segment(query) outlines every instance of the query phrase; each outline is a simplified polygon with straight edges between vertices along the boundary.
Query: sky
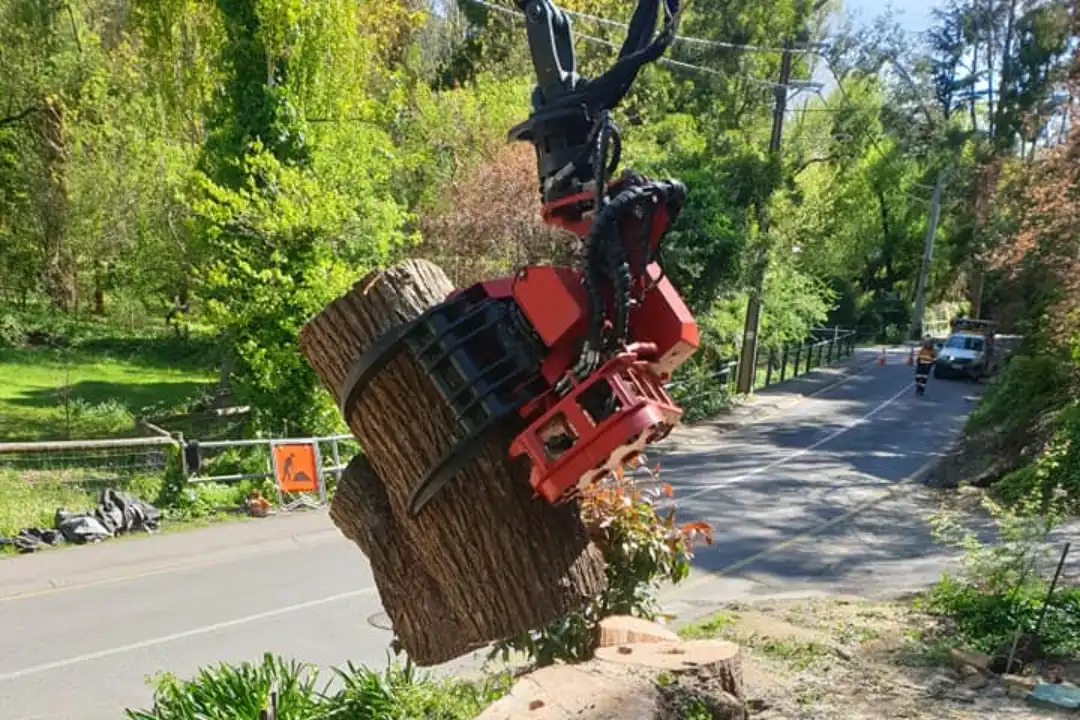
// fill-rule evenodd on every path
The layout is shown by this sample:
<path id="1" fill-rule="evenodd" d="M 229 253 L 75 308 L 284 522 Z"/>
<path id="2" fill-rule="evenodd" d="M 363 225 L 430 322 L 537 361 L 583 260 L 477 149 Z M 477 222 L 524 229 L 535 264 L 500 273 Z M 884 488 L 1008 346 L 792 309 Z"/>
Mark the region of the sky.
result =
<path id="1" fill-rule="evenodd" d="M 892 5 L 897 9 L 897 18 L 904 30 L 912 32 L 920 32 L 926 29 L 931 21 L 931 9 L 942 4 L 939 0 L 893 0 Z M 862 20 L 868 21 L 883 11 L 885 3 L 881 0 L 844 0 L 844 7 L 851 12 L 860 14 Z"/>
<path id="2" fill-rule="evenodd" d="M 843 0 L 843 12 L 852 15 L 857 24 L 869 24 L 879 15 L 884 13 L 887 1 L 895 9 L 894 18 L 904 31 L 911 33 L 922 33 L 932 24 L 931 12 L 934 8 L 943 4 L 941 0 Z M 817 64 L 811 79 L 824 85 L 822 92 L 826 97 L 835 90 L 835 79 L 823 64 Z M 803 93 L 802 102 L 809 101 L 810 97 Z M 791 107 L 797 107 L 803 103 L 795 100 Z"/>

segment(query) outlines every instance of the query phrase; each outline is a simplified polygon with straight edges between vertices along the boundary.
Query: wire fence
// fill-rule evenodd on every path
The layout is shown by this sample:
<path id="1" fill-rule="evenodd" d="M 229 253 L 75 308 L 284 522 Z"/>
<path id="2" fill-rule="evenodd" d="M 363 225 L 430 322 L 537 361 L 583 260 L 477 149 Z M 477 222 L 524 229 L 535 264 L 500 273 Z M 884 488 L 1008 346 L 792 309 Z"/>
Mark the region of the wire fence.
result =
<path id="1" fill-rule="evenodd" d="M 275 477 L 272 448 L 286 438 L 186 440 L 182 433 L 169 431 L 142 420 L 139 428 L 150 436 L 101 440 L 0 443 L 0 470 L 12 470 L 32 480 L 37 474 L 59 477 L 63 479 L 124 480 L 146 475 L 158 475 L 174 467 L 192 484 L 272 481 Z M 795 377 L 850 356 L 854 350 L 857 333 L 839 328 L 816 329 L 809 341 L 765 350 L 757 357 L 753 389 L 758 390 Z M 734 395 L 738 361 L 722 361 L 711 371 L 668 384 L 668 388 L 677 403 L 694 406 L 684 419 L 693 420 L 719 409 Z M 336 485 L 345 466 L 361 449 L 355 437 L 345 434 L 311 438 L 288 438 L 289 443 L 310 443 L 314 445 L 321 477 L 320 485 L 323 489 Z"/>
<path id="2" fill-rule="evenodd" d="M 0 443 L 0 469 L 13 470 L 21 474 L 42 473 L 56 474 L 65 471 L 76 471 L 93 474 L 97 478 L 126 477 L 162 473 L 177 454 L 169 451 L 179 446 L 176 439 L 156 436 L 152 437 L 78 441 Z"/>
<path id="3" fill-rule="evenodd" d="M 751 390 L 756 391 L 801 375 L 851 356 L 858 342 L 859 333 L 849 328 L 812 328 L 810 338 L 801 343 L 793 343 L 767 348 L 757 354 Z M 737 358 L 718 362 L 713 371 L 671 383 L 667 387 L 677 401 L 687 400 L 701 394 L 718 392 L 730 395 L 735 395 L 740 362 Z"/>

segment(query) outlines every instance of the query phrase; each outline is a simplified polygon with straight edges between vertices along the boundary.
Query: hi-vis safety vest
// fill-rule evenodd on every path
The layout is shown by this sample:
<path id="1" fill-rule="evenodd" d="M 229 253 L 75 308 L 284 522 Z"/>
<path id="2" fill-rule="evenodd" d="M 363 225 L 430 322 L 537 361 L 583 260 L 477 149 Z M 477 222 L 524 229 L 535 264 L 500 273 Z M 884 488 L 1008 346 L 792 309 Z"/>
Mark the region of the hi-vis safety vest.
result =
<path id="1" fill-rule="evenodd" d="M 917 363 L 931 363 L 935 360 L 936 356 L 934 349 L 922 347 L 919 351 L 917 357 Z"/>

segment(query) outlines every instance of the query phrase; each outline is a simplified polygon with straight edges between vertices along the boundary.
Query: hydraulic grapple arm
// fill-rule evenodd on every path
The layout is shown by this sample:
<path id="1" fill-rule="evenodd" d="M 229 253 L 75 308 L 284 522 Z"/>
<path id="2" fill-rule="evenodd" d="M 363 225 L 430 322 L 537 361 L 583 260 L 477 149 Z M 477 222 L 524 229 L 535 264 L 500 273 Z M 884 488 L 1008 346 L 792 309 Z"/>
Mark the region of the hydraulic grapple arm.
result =
<path id="1" fill-rule="evenodd" d="M 346 417 L 366 385 L 397 352 L 407 349 L 439 390 L 456 419 L 456 444 L 437 461 L 415 489 L 409 507 L 414 515 L 484 447 L 500 441 L 510 455 L 529 458 L 530 482 L 537 494 L 553 504 L 574 497 L 581 485 L 622 466 L 649 444 L 666 435 L 683 415 L 662 387 L 672 372 L 696 351 L 698 338 L 695 321 L 657 262 L 660 241 L 681 210 L 686 190 L 677 180 L 656 182 L 630 171 L 609 182 L 619 163 L 620 139 L 609 113 L 625 95 L 642 65 L 658 58 L 674 38 L 679 0 L 639 0 L 617 62 L 602 76 L 588 81 L 577 74 L 569 17 L 549 0 L 517 0 L 524 16 L 537 79 L 530 118 L 511 130 L 512 139 L 532 142 L 536 152 L 543 220 L 584 237 L 587 251 L 585 268 L 528 266 L 513 274 L 459 290 L 415 320 L 388 332 L 354 363 L 341 393 Z M 653 37 L 662 1 L 663 28 Z"/>

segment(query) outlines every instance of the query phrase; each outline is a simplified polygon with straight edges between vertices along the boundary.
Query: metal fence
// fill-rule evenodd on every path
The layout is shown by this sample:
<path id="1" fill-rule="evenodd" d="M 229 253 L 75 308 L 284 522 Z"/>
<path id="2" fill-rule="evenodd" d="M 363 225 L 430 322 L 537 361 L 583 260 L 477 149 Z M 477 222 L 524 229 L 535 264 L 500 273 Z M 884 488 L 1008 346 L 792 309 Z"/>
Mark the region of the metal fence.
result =
<path id="1" fill-rule="evenodd" d="M 337 482 L 348 461 L 360 451 L 357 439 L 346 434 L 310 438 L 216 439 L 205 441 L 186 439 L 182 433 L 171 432 L 142 420 L 139 427 L 148 437 L 100 440 L 0 443 L 0 470 L 9 469 L 31 478 L 38 472 L 63 477 L 68 470 L 72 479 L 110 480 L 162 473 L 172 465 L 177 466 L 190 483 L 234 483 L 275 479 L 272 448 L 282 442 L 315 444 L 320 475 L 319 484 L 323 491 Z M 809 341 L 766 350 L 758 358 L 754 387 L 760 389 L 803 374 L 851 355 L 856 343 L 856 332 L 839 328 L 816 329 Z M 716 372 L 667 385 L 677 402 L 682 402 L 709 393 L 725 398 L 733 394 L 737 370 L 736 360 L 719 363 Z"/>
<path id="2" fill-rule="evenodd" d="M 322 437 L 304 438 L 274 438 L 241 440 L 195 441 L 185 441 L 182 471 L 191 483 L 215 482 L 229 483 L 247 480 L 264 480 L 274 478 L 272 448 L 277 443 L 311 443 L 315 445 L 325 488 L 328 477 L 336 482 L 350 459 L 360 451 L 357 440 L 351 435 L 340 434 Z M 192 466 L 193 455 L 198 457 L 197 466 Z"/>
<path id="3" fill-rule="evenodd" d="M 810 338 L 801 343 L 792 343 L 763 350 L 757 356 L 753 386 L 755 391 L 769 386 L 807 373 L 814 369 L 828 365 L 852 355 L 858 340 L 858 333 L 850 328 L 812 328 Z M 707 392 L 719 391 L 728 395 L 735 395 L 739 363 L 738 358 L 719 362 L 715 371 L 702 377 L 680 380 L 667 385 L 676 400 L 684 400 L 694 395 L 694 388 Z"/>
<path id="4" fill-rule="evenodd" d="M 12 470 L 31 480 L 37 475 L 56 479 L 78 481 L 122 481 L 145 475 L 158 475 L 173 467 L 179 470 L 190 483 L 234 483 L 246 480 L 259 481 L 275 478 L 271 450 L 276 443 L 311 443 L 315 445 L 322 490 L 339 480 L 341 472 L 352 457 L 360 451 L 357 441 L 352 435 L 336 435 L 313 438 L 282 438 L 200 441 L 184 439 L 182 435 L 156 434 L 149 437 L 97 440 L 23 442 L 0 443 L 0 470 Z"/>
<path id="5" fill-rule="evenodd" d="M 93 475 L 97 480 L 160 473 L 168 467 L 170 460 L 169 448 L 178 448 L 179 442 L 172 437 L 152 436 L 134 438 L 72 441 L 0 443 L 0 469 L 11 469 L 30 476 L 36 472 L 55 474 L 72 471 Z"/>
<path id="6" fill-rule="evenodd" d="M 853 354 L 858 335 L 853 331 L 844 331 L 836 329 L 814 329 L 811 341 L 785 345 L 779 348 L 771 348 L 759 359 L 755 376 L 755 390 L 807 373 L 816 368 L 828 365 Z"/>

